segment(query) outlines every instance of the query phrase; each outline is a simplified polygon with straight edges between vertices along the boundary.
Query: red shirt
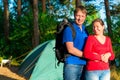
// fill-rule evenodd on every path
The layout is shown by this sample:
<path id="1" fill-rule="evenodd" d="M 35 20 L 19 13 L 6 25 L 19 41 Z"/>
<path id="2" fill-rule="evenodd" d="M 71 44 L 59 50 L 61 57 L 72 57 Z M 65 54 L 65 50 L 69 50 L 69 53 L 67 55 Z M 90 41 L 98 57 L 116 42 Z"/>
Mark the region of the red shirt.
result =
<path id="1" fill-rule="evenodd" d="M 97 38 L 92 35 L 90 35 L 87 40 L 84 50 L 84 56 L 87 60 L 88 59 L 86 67 L 87 70 L 104 70 L 109 69 L 109 63 L 104 63 L 106 62 L 101 61 L 101 55 L 106 53 L 109 52 L 111 53 L 111 55 L 109 59 L 109 60 L 113 60 L 115 56 L 114 55 L 112 48 L 112 46 L 111 39 L 108 37 L 107 36 L 104 44 L 102 44 L 96 39 Z M 96 52 L 97 54 L 98 55 L 95 54 Z M 96 60 L 98 61 L 95 61 Z"/>

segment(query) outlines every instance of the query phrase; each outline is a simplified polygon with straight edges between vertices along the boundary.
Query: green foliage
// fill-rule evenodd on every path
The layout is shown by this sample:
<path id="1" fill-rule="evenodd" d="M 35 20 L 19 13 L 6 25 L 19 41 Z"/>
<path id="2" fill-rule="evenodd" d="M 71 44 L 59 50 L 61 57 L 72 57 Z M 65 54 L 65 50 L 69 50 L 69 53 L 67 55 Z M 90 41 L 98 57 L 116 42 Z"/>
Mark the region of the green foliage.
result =
<path id="1" fill-rule="evenodd" d="M 1 56 L 0 59 L 0 64 L 3 58 Z"/>
<path id="2" fill-rule="evenodd" d="M 47 9 L 47 14 L 53 15 L 54 16 L 54 20 L 55 18 L 56 20 L 66 18 L 64 17 L 71 18 L 73 15 L 73 10 L 74 8 L 72 4 L 72 1 L 65 0 L 63 1 L 56 0 L 52 0 L 48 3 L 49 4 L 45 6 L 49 7 Z M 62 3 L 61 4 L 61 2 L 62 2 Z M 65 2 L 65 3 L 64 4 L 64 2 Z"/>
<path id="3" fill-rule="evenodd" d="M 111 15 L 112 25 L 111 23 L 112 27 L 112 36 L 113 34 L 112 39 L 113 47 L 116 58 L 117 59 L 119 60 L 119 65 L 120 63 L 120 19 L 119 21 L 120 17 L 120 13 L 119 15 L 120 11 L 119 12 L 120 7 L 120 3 L 117 5 L 113 5 L 111 9 Z M 118 80 L 120 79 L 115 79 Z"/>
<path id="4" fill-rule="evenodd" d="M 88 4 L 87 6 L 86 4 L 87 13 L 87 17 L 85 23 L 87 30 L 89 34 L 93 34 L 92 21 L 95 19 L 100 17 L 99 13 L 98 12 L 95 8 L 94 5 L 90 4 Z"/>
<path id="5" fill-rule="evenodd" d="M 39 23 L 40 33 L 40 37 L 41 43 L 45 41 L 50 40 L 55 38 L 54 33 L 55 33 L 57 24 L 55 23 L 57 23 L 54 18 L 54 16 L 50 15 L 48 15 L 43 13 L 39 15 L 39 21 L 40 25 Z"/>
<path id="6" fill-rule="evenodd" d="M 25 16 L 21 18 L 20 17 L 18 21 L 12 18 L 10 18 L 10 25 L 11 23 L 10 28 L 10 35 L 9 37 L 10 43 L 8 44 L 7 45 L 3 37 L 2 39 L 1 37 L 0 42 L 1 46 L 0 47 L 0 54 L 3 58 L 3 56 L 9 57 L 9 56 L 13 55 L 13 57 L 17 57 L 28 51 L 32 49 L 32 43 L 31 45 L 32 41 L 31 37 L 32 33 L 31 29 L 32 31 L 31 20 L 33 20 L 28 18 L 30 18 L 29 14 L 28 16 Z M 2 37 L 5 35 L 1 36 Z"/>
<path id="7" fill-rule="evenodd" d="M 116 17 L 115 20 L 116 18 L 115 24 L 114 22 L 112 26 L 114 27 L 112 28 L 113 38 L 112 36 L 113 48 L 117 59 L 118 58 L 120 61 L 120 21 L 119 20 L 117 21 Z M 117 16 L 118 20 L 120 17 L 120 16 Z M 113 17 L 112 20 L 114 19 Z"/>
<path id="8" fill-rule="evenodd" d="M 0 47 L 0 56 L 4 57 L 6 54 L 6 57 L 8 57 L 12 55 L 14 56 L 12 57 L 16 57 L 20 56 L 29 51 L 32 49 L 32 42 L 33 26 L 33 21 L 32 21 L 33 19 L 31 15 L 33 15 L 31 14 L 29 15 L 27 15 L 23 17 L 19 18 L 19 20 L 14 19 L 10 18 L 10 25 L 11 23 L 10 31 L 10 35 L 9 40 L 10 38 L 10 43 L 9 45 L 5 44 L 5 42 L 4 38 L 1 38 L 0 41 L 1 46 Z M 39 21 L 40 35 L 40 39 L 41 43 L 48 40 L 53 39 L 55 38 L 54 33 L 55 33 L 56 25 L 56 20 L 55 22 L 54 17 L 46 14 L 39 14 Z M 26 56 L 22 57 L 23 58 Z"/>
<path id="9" fill-rule="evenodd" d="M 113 24 L 112 22 L 112 28 L 113 26 L 112 31 L 113 31 L 112 34 L 113 32 L 113 37 L 114 43 L 120 44 L 120 21 L 118 20 L 120 17 L 120 16 L 116 16 L 115 19 L 113 16 L 112 20 Z M 117 17 L 117 18 L 116 19 L 116 17 Z"/>

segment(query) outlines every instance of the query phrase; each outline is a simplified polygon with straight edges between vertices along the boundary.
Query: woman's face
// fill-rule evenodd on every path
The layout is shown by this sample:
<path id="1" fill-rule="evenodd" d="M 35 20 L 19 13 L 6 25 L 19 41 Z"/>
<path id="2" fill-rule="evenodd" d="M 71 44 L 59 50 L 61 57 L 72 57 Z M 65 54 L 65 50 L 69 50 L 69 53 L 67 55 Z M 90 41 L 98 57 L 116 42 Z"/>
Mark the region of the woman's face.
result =
<path id="1" fill-rule="evenodd" d="M 93 26 L 93 30 L 96 35 L 98 35 L 103 34 L 104 30 L 104 25 L 101 25 L 100 22 L 94 22 Z"/>
<path id="2" fill-rule="evenodd" d="M 80 27 L 84 22 L 86 17 L 86 14 L 81 11 L 78 11 L 75 15 L 75 19 L 76 25 L 77 23 Z"/>

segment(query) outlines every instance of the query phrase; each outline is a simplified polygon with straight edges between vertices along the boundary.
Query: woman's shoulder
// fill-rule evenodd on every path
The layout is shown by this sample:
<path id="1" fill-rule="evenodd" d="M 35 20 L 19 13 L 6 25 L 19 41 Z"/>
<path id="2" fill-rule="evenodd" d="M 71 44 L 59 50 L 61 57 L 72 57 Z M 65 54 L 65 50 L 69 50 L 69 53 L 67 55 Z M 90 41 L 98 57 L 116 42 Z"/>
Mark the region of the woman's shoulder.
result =
<path id="1" fill-rule="evenodd" d="M 111 37 L 107 36 L 105 37 L 109 39 Z"/>
<path id="2" fill-rule="evenodd" d="M 93 40 L 92 41 L 95 39 L 94 35 L 89 35 L 87 39 L 89 40 Z"/>
<path id="3" fill-rule="evenodd" d="M 106 36 L 106 39 L 111 41 L 111 38 L 108 36 Z"/>
<path id="4" fill-rule="evenodd" d="M 94 35 L 89 35 L 88 38 L 94 38 Z"/>

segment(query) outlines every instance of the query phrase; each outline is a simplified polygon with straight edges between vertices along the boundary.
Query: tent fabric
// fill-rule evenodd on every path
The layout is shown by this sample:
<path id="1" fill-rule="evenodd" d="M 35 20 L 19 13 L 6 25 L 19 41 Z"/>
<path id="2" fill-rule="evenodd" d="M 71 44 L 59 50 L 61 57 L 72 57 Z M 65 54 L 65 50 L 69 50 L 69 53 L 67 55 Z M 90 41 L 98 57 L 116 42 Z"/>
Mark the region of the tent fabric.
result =
<path id="1" fill-rule="evenodd" d="M 21 64 L 19 68 L 18 74 L 25 76 L 27 78 L 29 78 L 35 66 L 35 65 L 41 54 L 41 53 L 44 49 L 48 43 L 48 41 L 47 41 L 43 43 L 32 50 L 25 58 Z"/>
<path id="2" fill-rule="evenodd" d="M 55 56 L 55 52 L 54 52 L 53 48 L 55 45 L 55 40 L 51 40 L 47 41 L 41 44 L 32 50 L 26 57 L 22 63 L 19 69 L 19 74 L 20 74 L 28 78 L 30 79 L 28 80 L 63 80 L 63 63 L 61 63 L 58 67 L 57 63 L 57 60 Z"/>

